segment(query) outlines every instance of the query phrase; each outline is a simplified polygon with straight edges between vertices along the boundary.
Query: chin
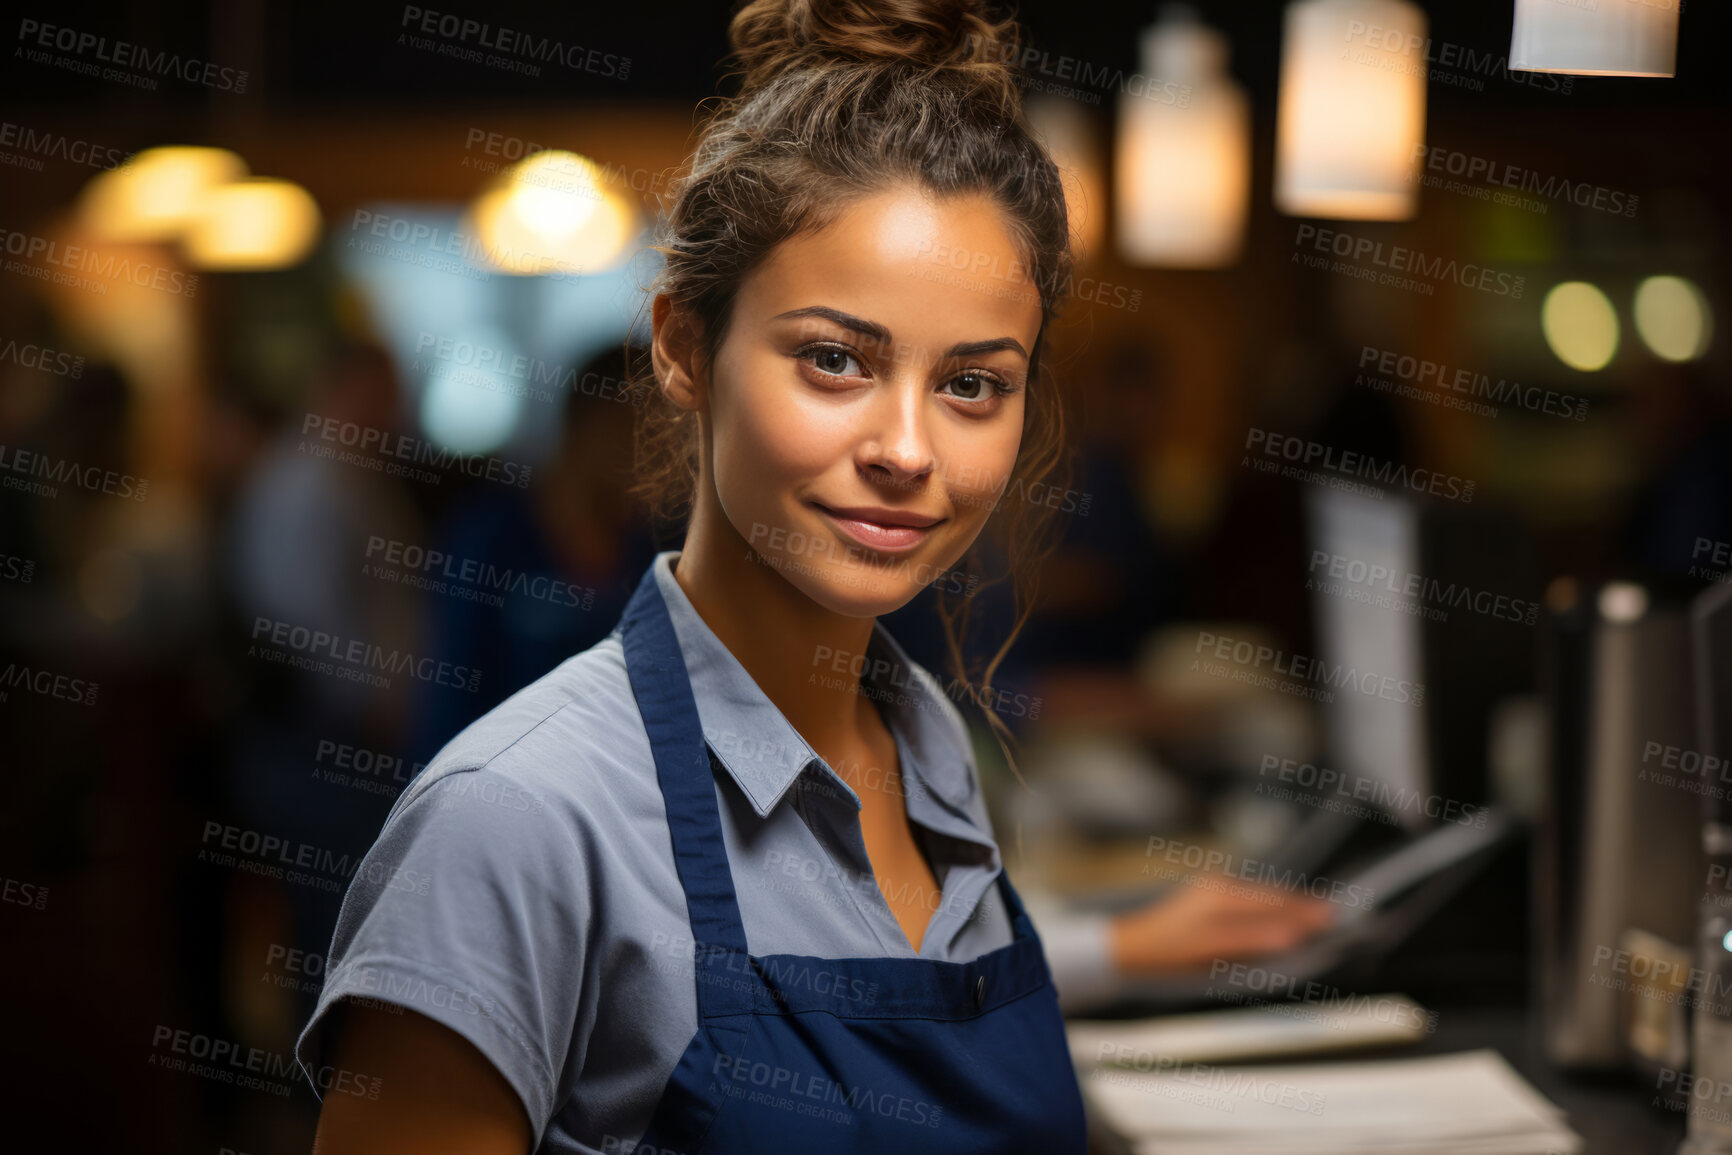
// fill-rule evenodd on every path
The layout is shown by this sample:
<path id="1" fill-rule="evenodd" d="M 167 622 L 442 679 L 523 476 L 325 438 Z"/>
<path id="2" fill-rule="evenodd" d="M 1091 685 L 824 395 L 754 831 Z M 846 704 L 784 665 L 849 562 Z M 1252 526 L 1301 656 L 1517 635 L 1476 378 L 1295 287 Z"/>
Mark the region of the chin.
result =
<path id="1" fill-rule="evenodd" d="M 894 612 L 910 602 L 921 591 L 922 585 L 895 574 L 877 574 L 866 568 L 819 563 L 807 566 L 793 558 L 793 563 L 808 571 L 783 569 L 784 576 L 816 603 L 831 612 L 847 617 L 874 618 Z"/>
<path id="2" fill-rule="evenodd" d="M 823 609 L 843 617 L 876 618 L 901 609 L 932 584 L 952 593 L 973 593 L 967 577 L 953 568 L 981 526 L 974 524 L 946 524 L 935 528 L 934 534 L 913 549 L 890 551 L 874 550 L 827 525 L 815 512 L 802 508 L 776 508 L 769 516 L 751 522 L 755 533 L 742 534 L 759 564 L 771 569 Z"/>
<path id="3" fill-rule="evenodd" d="M 866 550 L 837 541 L 826 543 L 830 548 L 799 551 L 756 549 L 757 559 L 825 610 L 847 617 L 873 618 L 893 612 L 914 599 L 941 567 L 922 559 L 923 550 L 911 555 L 882 555 L 876 560 L 869 560 Z"/>

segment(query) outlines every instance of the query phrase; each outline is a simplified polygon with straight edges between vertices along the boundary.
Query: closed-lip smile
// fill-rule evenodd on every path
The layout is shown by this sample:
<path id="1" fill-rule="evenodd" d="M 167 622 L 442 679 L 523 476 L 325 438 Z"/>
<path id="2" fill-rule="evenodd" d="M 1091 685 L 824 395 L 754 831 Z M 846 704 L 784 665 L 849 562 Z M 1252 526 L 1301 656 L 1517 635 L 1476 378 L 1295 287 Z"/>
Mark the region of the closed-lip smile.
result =
<path id="1" fill-rule="evenodd" d="M 830 507 L 811 501 L 812 506 L 828 517 L 846 536 L 867 547 L 882 552 L 900 552 L 911 549 L 922 541 L 933 527 L 946 519 L 910 511 L 878 506 Z"/>

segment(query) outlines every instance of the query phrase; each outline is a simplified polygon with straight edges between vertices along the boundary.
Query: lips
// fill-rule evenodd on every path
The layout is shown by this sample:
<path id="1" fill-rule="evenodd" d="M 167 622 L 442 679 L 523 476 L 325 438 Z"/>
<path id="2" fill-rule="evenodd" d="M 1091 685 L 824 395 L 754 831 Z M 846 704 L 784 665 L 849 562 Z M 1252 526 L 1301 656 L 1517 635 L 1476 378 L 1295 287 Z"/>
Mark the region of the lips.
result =
<path id="1" fill-rule="evenodd" d="M 882 552 L 900 552 L 912 549 L 921 543 L 943 519 L 906 510 L 898 510 L 885 507 L 829 507 L 813 502 L 812 506 L 825 516 L 847 537 L 868 548 Z"/>

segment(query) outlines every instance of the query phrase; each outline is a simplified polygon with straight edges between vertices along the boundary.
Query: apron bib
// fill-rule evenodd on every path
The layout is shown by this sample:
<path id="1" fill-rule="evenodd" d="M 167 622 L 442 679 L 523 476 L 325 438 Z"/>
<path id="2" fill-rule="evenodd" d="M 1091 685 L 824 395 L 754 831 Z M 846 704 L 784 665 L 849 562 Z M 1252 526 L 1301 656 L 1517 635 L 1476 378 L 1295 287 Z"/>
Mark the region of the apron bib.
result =
<path id="1" fill-rule="evenodd" d="M 629 678 L 651 744 L 694 938 L 698 1029 L 671 1076 L 637 1155 L 766 1155 L 838 1151 L 1081 1154 L 1086 1144 L 1082 1102 L 1051 980 L 1036 932 L 1003 871 L 997 880 L 1014 924 L 1013 942 L 967 963 L 901 958 L 824 958 L 789 955 L 753 956 L 747 949 L 715 794 L 716 767 L 704 739 L 684 659 L 652 566 L 620 619 Z"/>

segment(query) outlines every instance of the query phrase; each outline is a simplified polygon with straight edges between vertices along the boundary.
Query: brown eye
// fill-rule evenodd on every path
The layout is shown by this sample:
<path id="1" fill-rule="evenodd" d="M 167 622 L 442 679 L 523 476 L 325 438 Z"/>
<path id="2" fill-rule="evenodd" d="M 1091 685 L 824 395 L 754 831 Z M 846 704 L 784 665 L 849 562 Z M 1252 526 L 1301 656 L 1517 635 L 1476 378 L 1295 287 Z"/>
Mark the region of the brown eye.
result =
<path id="1" fill-rule="evenodd" d="M 861 375 L 858 359 L 844 347 L 827 345 L 809 347 L 798 355 L 807 360 L 817 369 L 826 375 L 843 376 L 854 376 Z M 850 364 L 855 365 L 855 372 L 851 373 L 847 371 Z"/>
<path id="2" fill-rule="evenodd" d="M 972 400 L 983 396 L 988 387 L 983 378 L 976 374 L 964 374 L 952 380 L 953 385 L 957 386 L 957 395 Z"/>
<path id="3" fill-rule="evenodd" d="M 995 394 L 1006 394 L 1015 391 L 990 374 L 973 371 L 965 371 L 945 382 L 945 387 L 961 400 L 973 402 L 981 401 Z"/>

